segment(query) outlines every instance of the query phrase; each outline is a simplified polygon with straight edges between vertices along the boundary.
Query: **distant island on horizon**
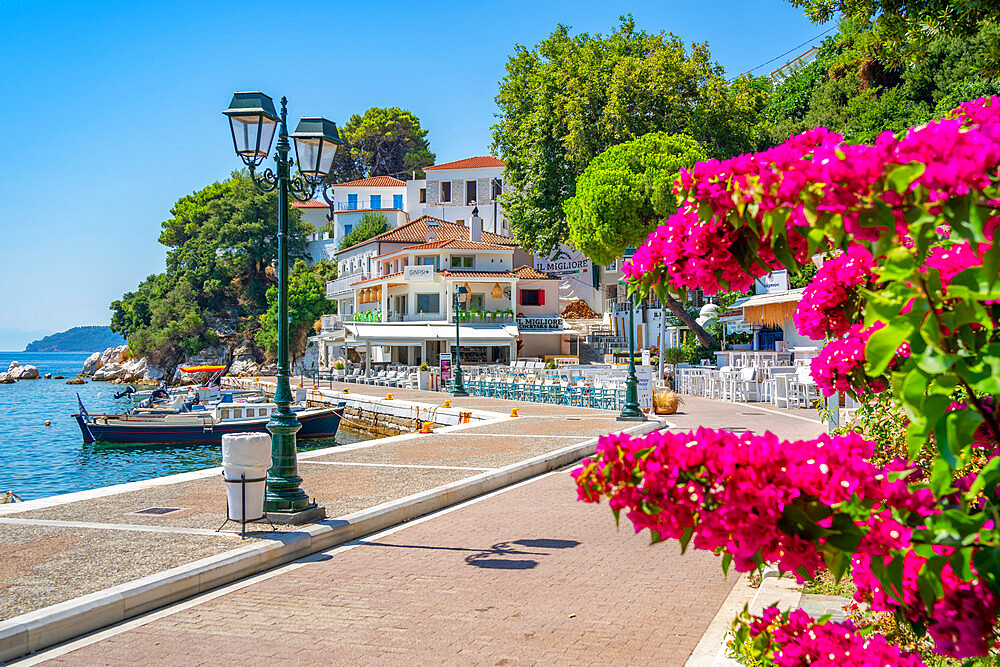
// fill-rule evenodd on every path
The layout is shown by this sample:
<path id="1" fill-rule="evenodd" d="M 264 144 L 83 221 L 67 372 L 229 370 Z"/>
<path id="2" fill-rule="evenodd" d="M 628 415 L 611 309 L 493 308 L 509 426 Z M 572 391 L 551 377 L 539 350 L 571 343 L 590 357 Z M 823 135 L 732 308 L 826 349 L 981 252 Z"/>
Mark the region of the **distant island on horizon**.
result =
<path id="1" fill-rule="evenodd" d="M 66 331 L 52 334 L 31 342 L 25 347 L 24 352 L 100 352 L 108 348 L 125 344 L 125 339 L 120 335 L 111 331 L 108 326 L 78 326 Z"/>

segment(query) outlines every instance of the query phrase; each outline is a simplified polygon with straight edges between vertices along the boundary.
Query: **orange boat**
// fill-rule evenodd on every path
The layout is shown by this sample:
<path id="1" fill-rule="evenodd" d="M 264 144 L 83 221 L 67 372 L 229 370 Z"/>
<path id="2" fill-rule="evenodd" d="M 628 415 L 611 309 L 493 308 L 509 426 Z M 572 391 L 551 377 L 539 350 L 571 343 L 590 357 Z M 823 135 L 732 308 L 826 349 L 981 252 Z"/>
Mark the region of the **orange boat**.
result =
<path id="1" fill-rule="evenodd" d="M 203 366 L 182 366 L 180 370 L 187 373 L 206 372 L 216 372 L 224 370 L 226 367 L 223 365 L 205 365 Z"/>

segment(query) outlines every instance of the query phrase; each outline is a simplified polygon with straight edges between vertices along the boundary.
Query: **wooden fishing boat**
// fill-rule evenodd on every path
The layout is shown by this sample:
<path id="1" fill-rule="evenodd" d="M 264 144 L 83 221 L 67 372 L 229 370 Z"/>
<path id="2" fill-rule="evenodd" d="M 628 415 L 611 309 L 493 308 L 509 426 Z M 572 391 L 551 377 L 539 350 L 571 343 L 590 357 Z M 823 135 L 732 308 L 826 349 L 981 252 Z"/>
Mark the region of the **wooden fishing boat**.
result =
<path id="1" fill-rule="evenodd" d="M 267 432 L 266 426 L 277 407 L 276 403 L 260 402 L 234 402 L 230 400 L 207 406 L 196 405 L 182 411 L 154 411 L 118 414 L 89 414 L 80 402 L 80 413 L 72 415 L 80 427 L 85 443 L 98 442 L 124 444 L 207 444 L 220 443 L 224 434 L 252 432 Z M 301 427 L 296 437 L 304 439 L 329 438 L 336 436 L 346 403 L 333 407 L 309 408 L 302 406 L 292 406 Z"/>

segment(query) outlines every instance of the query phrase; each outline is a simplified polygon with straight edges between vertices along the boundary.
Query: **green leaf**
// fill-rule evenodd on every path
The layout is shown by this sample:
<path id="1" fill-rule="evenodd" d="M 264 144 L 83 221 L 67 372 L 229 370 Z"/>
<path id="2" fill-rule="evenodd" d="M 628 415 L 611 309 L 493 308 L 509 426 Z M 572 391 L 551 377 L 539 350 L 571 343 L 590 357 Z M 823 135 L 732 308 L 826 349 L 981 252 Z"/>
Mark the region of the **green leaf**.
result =
<path id="1" fill-rule="evenodd" d="M 722 569 L 724 573 L 724 576 L 727 576 L 730 567 L 733 560 L 733 555 L 727 551 L 723 553 L 722 558 Z"/>
<path id="2" fill-rule="evenodd" d="M 952 474 L 952 466 L 948 462 L 940 458 L 936 458 L 933 464 L 930 486 L 935 496 L 940 497 L 944 496 L 951 490 Z"/>
<path id="3" fill-rule="evenodd" d="M 895 356 L 901 344 L 908 339 L 913 332 L 914 328 L 910 322 L 901 318 L 896 318 L 886 326 L 874 332 L 865 347 L 865 354 L 868 364 L 867 371 L 869 375 L 876 377 L 883 374 Z"/>
<path id="4" fill-rule="evenodd" d="M 887 184 L 896 192 L 900 194 L 904 193 L 917 178 L 922 175 L 926 168 L 924 164 L 917 162 L 912 162 L 908 164 L 897 166 L 890 171 L 887 177 Z"/>
<path id="5" fill-rule="evenodd" d="M 972 560 L 973 564 L 978 575 L 989 587 L 995 593 L 1000 594 L 1000 547 L 986 547 L 977 549 L 974 553 Z"/>

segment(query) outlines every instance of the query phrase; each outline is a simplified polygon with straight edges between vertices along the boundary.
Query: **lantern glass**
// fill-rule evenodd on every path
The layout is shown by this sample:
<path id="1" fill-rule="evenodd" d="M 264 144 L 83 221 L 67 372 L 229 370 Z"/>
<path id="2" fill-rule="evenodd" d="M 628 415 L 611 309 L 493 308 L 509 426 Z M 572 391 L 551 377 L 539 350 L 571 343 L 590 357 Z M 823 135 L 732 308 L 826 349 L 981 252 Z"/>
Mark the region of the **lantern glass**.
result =
<path id="1" fill-rule="evenodd" d="M 248 166 L 256 166 L 262 163 L 269 153 L 278 121 L 271 98 L 260 92 L 234 93 L 229 109 L 223 113 L 229 117 L 235 151 Z"/>
<path id="2" fill-rule="evenodd" d="M 313 184 L 318 184 L 331 172 L 337 147 L 341 142 L 335 123 L 322 118 L 301 118 L 295 132 L 291 135 L 295 142 L 296 155 L 299 171 L 306 180 Z"/>

